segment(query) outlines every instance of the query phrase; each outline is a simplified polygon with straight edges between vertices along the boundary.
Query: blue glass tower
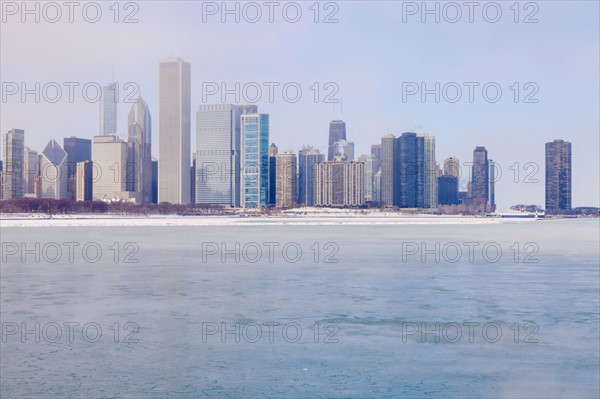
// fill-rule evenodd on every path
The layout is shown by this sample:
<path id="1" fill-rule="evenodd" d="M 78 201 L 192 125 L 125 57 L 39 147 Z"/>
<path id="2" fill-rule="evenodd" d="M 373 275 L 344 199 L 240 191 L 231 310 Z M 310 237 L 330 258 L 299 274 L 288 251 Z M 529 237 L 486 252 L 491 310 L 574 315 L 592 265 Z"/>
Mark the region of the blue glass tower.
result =
<path id="1" fill-rule="evenodd" d="M 244 208 L 259 208 L 266 207 L 267 203 L 269 182 L 269 114 L 246 114 L 241 116 L 241 206 Z"/>

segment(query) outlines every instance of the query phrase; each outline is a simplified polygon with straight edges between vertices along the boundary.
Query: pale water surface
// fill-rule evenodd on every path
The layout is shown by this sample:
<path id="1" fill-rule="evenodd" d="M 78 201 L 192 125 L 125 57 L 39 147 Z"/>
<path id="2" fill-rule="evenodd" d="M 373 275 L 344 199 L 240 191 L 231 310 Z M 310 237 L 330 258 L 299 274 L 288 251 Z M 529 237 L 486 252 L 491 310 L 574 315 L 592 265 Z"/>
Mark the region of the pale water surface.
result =
<path id="1" fill-rule="evenodd" d="M 0 372 L 2 398 L 36 397 L 217 398 L 256 397 L 292 398 L 329 397 L 411 397 L 594 398 L 599 397 L 599 262 L 599 220 L 547 220 L 478 225 L 255 226 L 86 227 L 2 227 L 1 304 L 2 333 Z M 82 338 L 82 326 L 96 322 L 103 334 L 95 344 Z M 96 264 L 85 260 L 80 247 L 94 242 L 103 252 Z M 403 260 L 403 251 L 418 249 L 422 242 L 441 257 L 437 263 L 433 252 L 422 263 L 420 252 Z M 12 243 L 33 248 L 40 242 L 40 263 L 29 253 L 24 263 Z M 238 322 L 247 334 L 235 333 L 206 335 L 203 331 L 223 324 L 233 330 Z M 63 255 L 56 263 L 49 262 L 55 255 L 49 242 L 62 245 Z M 288 328 L 285 338 L 281 333 L 285 324 L 294 322 L 303 332 L 297 343 L 295 327 Z M 453 264 L 452 243 L 462 247 L 462 258 Z M 63 323 L 78 323 L 71 343 Z M 410 329 L 423 324 L 434 332 L 424 336 Z M 487 322 L 500 327 L 502 334 L 495 343 L 495 327 L 482 332 Z M 278 243 L 271 263 L 265 243 Z M 78 243 L 70 263 L 66 242 Z M 35 331 L 35 323 L 40 323 L 41 332 L 22 335 L 22 326 Z M 465 243 L 477 243 L 472 261 Z M 220 244 L 232 251 L 222 263 Z M 256 248 L 252 242 L 262 247 L 262 256 L 255 264 Z M 62 335 L 55 343 L 56 329 L 53 321 L 62 327 Z M 240 242 L 239 263 L 235 263 L 235 242 Z M 503 251 L 498 262 L 492 263 L 497 246 Z M 278 323 L 272 337 L 265 323 Z M 465 322 L 474 322 L 472 342 Z M 92 341 L 96 330 L 88 328 L 86 338 Z M 303 251 L 300 259 L 292 264 L 298 247 Z M 462 337 L 455 342 L 456 328 L 461 325 Z M 124 255 L 128 255 L 139 263 L 124 263 Z M 114 258 L 115 241 L 120 249 L 117 263 Z M 261 325 L 262 335 L 256 340 L 256 324 Z M 88 245 L 89 260 L 95 257 L 94 248 Z M 288 243 L 287 261 L 280 251 Z M 488 261 L 480 250 L 487 243 Z M 515 242 L 519 248 L 519 258 L 515 261 Z"/>

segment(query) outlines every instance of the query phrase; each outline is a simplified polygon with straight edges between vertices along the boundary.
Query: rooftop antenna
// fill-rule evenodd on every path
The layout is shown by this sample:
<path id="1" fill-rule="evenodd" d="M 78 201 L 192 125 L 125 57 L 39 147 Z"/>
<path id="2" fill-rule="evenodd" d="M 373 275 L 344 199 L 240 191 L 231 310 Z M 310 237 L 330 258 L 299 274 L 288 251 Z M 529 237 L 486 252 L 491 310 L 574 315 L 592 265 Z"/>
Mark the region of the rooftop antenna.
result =
<path id="1" fill-rule="evenodd" d="M 340 119 L 343 120 L 343 99 L 340 100 L 341 106 L 341 115 Z"/>
<path id="2" fill-rule="evenodd" d="M 112 78 L 111 83 L 114 83 L 114 63 L 112 66 Z"/>

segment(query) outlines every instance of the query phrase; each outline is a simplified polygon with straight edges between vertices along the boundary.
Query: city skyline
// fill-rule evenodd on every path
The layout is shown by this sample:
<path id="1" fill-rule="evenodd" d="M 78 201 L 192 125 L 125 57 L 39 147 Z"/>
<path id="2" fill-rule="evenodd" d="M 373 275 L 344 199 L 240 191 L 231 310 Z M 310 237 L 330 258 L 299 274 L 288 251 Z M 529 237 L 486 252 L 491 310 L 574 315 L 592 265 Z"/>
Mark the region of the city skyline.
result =
<path id="1" fill-rule="evenodd" d="M 299 104 L 286 102 L 278 95 L 272 104 L 264 97 L 256 104 L 271 115 L 271 141 L 296 150 L 311 144 L 327 155 L 327 124 L 338 115 L 340 104 L 324 103 L 326 82 L 335 82 L 340 90 L 333 97 L 344 100 L 343 118 L 346 123 L 348 138 L 355 143 L 355 155 L 367 154 L 369 147 L 387 133 L 426 132 L 436 137 L 437 163 L 451 155 L 470 163 L 472 148 L 482 145 L 494 152 L 494 161 L 503 169 L 496 188 L 498 206 L 502 209 L 519 202 L 544 204 L 544 151 L 538 144 L 560 138 L 575 143 L 573 159 L 573 206 L 597 205 L 600 170 L 598 166 L 598 62 L 597 40 L 590 32 L 597 30 L 597 4 L 585 3 L 578 9 L 561 3 L 543 4 L 544 17 L 539 24 L 488 24 L 480 20 L 473 24 L 421 23 L 418 17 L 404 24 L 396 24 L 402 8 L 391 3 L 356 3 L 340 5 L 339 23 L 327 25 L 303 20 L 298 24 L 278 24 L 280 35 L 271 38 L 271 24 L 197 23 L 201 13 L 200 4 L 175 4 L 168 8 L 152 3 L 142 4 L 138 24 L 114 25 L 100 37 L 94 34 L 92 24 L 76 23 L 72 25 L 30 24 L 3 23 L 1 40 L 4 56 L 0 61 L 5 81 L 26 82 L 30 88 L 37 82 L 80 82 L 73 104 L 64 97 L 59 103 L 34 102 L 31 95 L 23 105 L 19 95 L 8 98 L 1 106 L 0 131 L 21 128 L 28 132 L 27 146 L 40 152 L 49 140 L 60 135 L 92 139 L 98 130 L 98 103 L 82 101 L 80 88 L 87 82 L 96 82 L 101 86 L 113 81 L 118 83 L 121 95 L 118 107 L 118 134 L 124 138 L 127 133 L 126 116 L 131 106 L 124 98 L 144 96 L 152 116 L 152 141 L 158 144 L 158 81 L 155 66 L 170 55 L 179 55 L 191 64 L 192 76 L 191 113 L 201 104 L 221 102 L 220 94 L 203 100 L 202 82 L 226 83 L 230 89 L 237 82 L 299 82 L 304 94 Z M 436 103 L 431 95 L 424 104 L 415 96 L 416 101 L 402 102 L 401 88 L 404 81 L 427 82 L 429 89 L 437 82 L 498 81 L 505 94 L 499 103 L 487 103 L 479 97 L 472 103 L 464 100 L 456 104 L 445 102 Z M 266 43 L 264 54 L 269 63 L 239 67 L 239 61 L 251 56 L 251 50 L 237 39 L 250 26 L 255 41 Z M 523 98 L 523 85 L 533 80 L 539 87 L 538 104 L 514 103 L 510 86 L 519 81 Z M 38 56 L 27 50 L 41 34 L 51 40 L 41 55 L 52 54 L 42 69 L 38 68 Z M 213 31 L 230 45 L 227 52 L 212 42 L 193 45 L 184 38 L 202 35 Z M 180 21 L 169 40 L 157 34 L 167 19 Z M 130 36 L 138 45 L 126 50 L 104 44 Z M 423 60 L 417 65 L 402 63 L 398 54 L 418 52 Z M 538 166 L 535 183 L 525 183 L 522 178 L 533 170 L 524 168 L 528 162 Z M 409 42 L 392 40 L 408 33 L 421 37 L 418 46 Z M 351 43 L 365 55 L 357 61 L 344 48 Z M 292 41 L 297 42 L 296 51 L 288 57 L 278 56 Z M 73 41 L 69 34 L 74 25 L 88 39 Z M 315 103 L 310 88 L 316 81 L 320 84 L 322 95 Z M 318 66 L 299 67 L 317 53 L 322 59 Z M 65 69 L 63 60 L 76 52 L 81 56 Z M 355 32 L 355 26 L 377 26 L 373 32 Z M 503 34 L 503 47 L 488 46 Z M 563 63 L 554 62 L 555 53 L 564 53 Z M 509 63 L 501 67 L 494 61 L 498 56 Z M 516 64 L 510 60 L 516 55 L 527 61 Z M 466 43 L 451 51 L 449 43 Z M 445 68 L 434 61 L 444 56 Z M 297 41 L 307 33 L 312 40 Z M 153 156 L 158 157 L 158 145 L 154 145 Z M 68 46 L 57 46 L 52 43 L 73 43 Z M 564 95 L 573 100 L 564 105 Z M 9 37 L 20 37 L 18 45 Z M 225 103 L 235 103 L 230 95 Z M 14 59 L 23 60 L 17 68 Z M 461 190 L 467 189 L 462 179 Z"/>

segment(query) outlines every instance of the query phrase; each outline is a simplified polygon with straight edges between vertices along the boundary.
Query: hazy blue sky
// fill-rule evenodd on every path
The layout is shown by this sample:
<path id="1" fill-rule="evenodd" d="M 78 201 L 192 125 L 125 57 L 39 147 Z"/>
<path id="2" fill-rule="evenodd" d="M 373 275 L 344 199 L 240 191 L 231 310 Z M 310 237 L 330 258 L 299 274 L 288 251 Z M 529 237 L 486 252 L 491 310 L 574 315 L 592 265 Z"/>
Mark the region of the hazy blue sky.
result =
<path id="1" fill-rule="evenodd" d="M 541 1 L 527 7 L 520 2 L 519 23 L 514 22 L 513 2 L 500 2 L 502 15 L 497 23 L 487 22 L 482 16 L 483 1 L 474 9 L 474 23 L 469 23 L 469 9 L 460 1 L 462 16 L 458 23 L 436 22 L 431 14 L 423 24 L 420 13 L 403 17 L 403 10 L 422 3 L 338 1 L 337 23 L 314 23 L 313 2 L 301 2 L 302 16 L 297 24 L 284 21 L 281 11 L 285 2 L 275 9 L 275 23 L 268 23 L 268 8 L 262 5 L 262 21 L 235 23 L 231 14 L 223 24 L 218 13 L 203 22 L 203 2 L 137 1 L 136 24 L 114 23 L 111 2 L 101 2 L 102 16 L 98 23 L 87 23 L 82 16 L 81 6 L 75 9 L 73 24 L 68 22 L 68 9 L 64 6 L 59 23 L 35 22 L 32 15 L 23 24 L 20 13 L 11 16 L 4 1 L 1 37 L 1 80 L 34 87 L 34 82 L 80 82 L 70 104 L 65 85 L 61 101 L 35 103 L 32 94 L 22 103 L 19 94 L 2 100 L 0 129 L 3 133 L 12 128 L 25 129 L 26 145 L 40 152 L 51 138 L 59 140 L 70 135 L 91 138 L 98 132 L 98 104 L 84 101 L 80 87 L 89 82 L 108 83 L 113 72 L 125 95 L 131 92 L 123 87 L 128 81 L 137 84 L 153 116 L 153 154 L 158 155 L 158 63 L 167 57 L 180 56 L 192 64 L 192 147 L 195 147 L 195 111 L 202 100 L 202 82 L 233 83 L 264 82 L 298 82 L 304 93 L 298 103 L 286 102 L 277 88 L 274 103 L 269 103 L 265 90 L 258 109 L 271 115 L 271 139 L 280 149 L 297 151 L 303 144 L 312 144 L 326 152 L 328 125 L 334 114 L 333 104 L 313 101 L 312 83 L 336 82 L 340 90 L 336 97 L 343 98 L 343 117 L 347 124 L 348 139 L 355 142 L 357 155 L 365 152 L 385 134 L 409 131 L 426 132 L 436 136 L 436 157 L 439 162 L 452 155 L 464 162 L 471 161 L 474 147 L 482 144 L 503 170 L 497 186 L 496 199 L 500 209 L 516 203 L 544 204 L 544 143 L 559 138 L 573 142 L 573 206 L 599 206 L 599 118 L 599 7 L 596 1 Z M 430 89 L 437 82 L 480 82 L 472 104 L 464 85 L 462 99 L 455 104 L 429 95 L 423 104 L 418 94 L 403 101 L 402 82 L 425 82 Z M 503 91 L 499 102 L 487 103 L 481 93 L 482 85 L 495 81 Z M 524 183 L 526 162 L 536 162 L 538 183 Z M 119 131 L 126 136 L 127 115 L 131 104 L 119 104 Z M 539 103 L 523 103 L 523 97 L 534 89 L 523 86 L 532 81 L 540 90 L 533 96 Z M 521 96 L 516 104 L 510 86 L 519 81 Z M 521 170 L 517 184 L 510 166 L 518 162 Z M 536 23 L 522 23 L 526 16 L 535 11 Z M 320 19 L 334 10 L 321 4 Z M 121 6 L 120 20 L 135 9 Z M 454 18 L 455 9 L 446 8 L 448 18 Z M 494 8 L 488 6 L 488 18 L 494 18 Z M 54 18 L 54 10 L 47 9 L 46 18 Z M 214 95 L 206 102 L 221 102 Z M 288 16 L 295 16 L 291 7 Z"/>

